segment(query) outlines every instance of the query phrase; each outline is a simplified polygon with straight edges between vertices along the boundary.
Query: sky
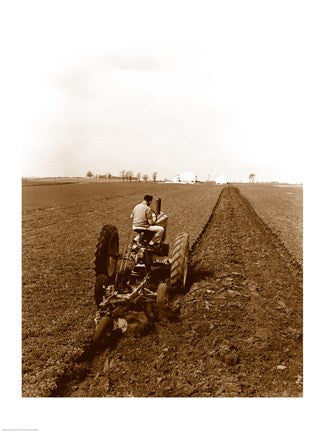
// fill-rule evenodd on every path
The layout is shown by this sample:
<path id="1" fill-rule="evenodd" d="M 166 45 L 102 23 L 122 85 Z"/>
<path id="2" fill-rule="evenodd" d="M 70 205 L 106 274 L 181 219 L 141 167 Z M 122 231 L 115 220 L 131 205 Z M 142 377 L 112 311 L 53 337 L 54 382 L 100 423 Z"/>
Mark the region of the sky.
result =
<path id="1" fill-rule="evenodd" d="M 41 2 L 21 3 L 21 13 L 17 24 L 21 30 L 16 41 L 23 53 L 17 64 L 18 76 L 25 103 L 21 109 L 26 120 L 22 150 L 22 176 L 84 176 L 89 169 L 95 174 L 111 173 L 117 176 L 123 169 L 150 175 L 156 170 L 159 179 L 171 178 L 182 171 L 191 170 L 202 180 L 223 175 L 230 181 L 247 181 L 249 173 L 254 173 L 259 181 L 303 182 L 304 152 L 310 137 L 310 119 L 309 109 L 311 102 L 310 79 L 321 75 L 316 60 L 318 34 L 321 28 L 320 17 L 316 18 L 311 3 L 279 1 L 266 2 L 254 1 L 191 2 L 169 1 L 120 1 L 116 2 Z"/>

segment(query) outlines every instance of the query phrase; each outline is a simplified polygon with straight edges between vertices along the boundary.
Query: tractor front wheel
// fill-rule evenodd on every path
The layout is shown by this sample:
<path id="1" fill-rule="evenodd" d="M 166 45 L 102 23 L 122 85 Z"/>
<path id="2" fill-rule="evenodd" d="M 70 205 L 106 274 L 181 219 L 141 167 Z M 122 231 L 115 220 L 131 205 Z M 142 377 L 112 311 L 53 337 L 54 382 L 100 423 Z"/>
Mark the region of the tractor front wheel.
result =
<path id="1" fill-rule="evenodd" d="M 169 295 L 169 288 L 167 284 L 165 283 L 161 283 L 158 285 L 157 292 L 157 298 L 156 303 L 157 307 L 162 309 L 166 307 L 168 303 Z"/>

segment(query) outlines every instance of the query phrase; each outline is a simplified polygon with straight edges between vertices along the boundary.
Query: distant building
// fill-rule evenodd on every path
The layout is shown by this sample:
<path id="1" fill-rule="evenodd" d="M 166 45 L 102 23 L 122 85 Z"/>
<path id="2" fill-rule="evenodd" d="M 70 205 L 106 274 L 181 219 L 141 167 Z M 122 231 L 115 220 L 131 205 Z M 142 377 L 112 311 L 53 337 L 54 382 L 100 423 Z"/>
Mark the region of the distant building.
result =
<path id="1" fill-rule="evenodd" d="M 228 181 L 226 177 L 221 175 L 219 175 L 215 180 L 216 184 L 226 184 Z"/>
<path id="2" fill-rule="evenodd" d="M 189 183 L 191 184 L 196 182 L 196 175 L 190 171 L 185 171 L 180 174 L 177 174 L 172 180 L 173 183 Z"/>

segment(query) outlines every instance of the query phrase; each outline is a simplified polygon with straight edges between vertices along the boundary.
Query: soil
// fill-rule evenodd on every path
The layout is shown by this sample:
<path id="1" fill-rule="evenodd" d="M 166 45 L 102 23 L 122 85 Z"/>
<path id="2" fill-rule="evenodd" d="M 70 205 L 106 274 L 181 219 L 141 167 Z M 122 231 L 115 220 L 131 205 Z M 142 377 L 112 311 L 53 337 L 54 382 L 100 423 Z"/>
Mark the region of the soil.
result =
<path id="1" fill-rule="evenodd" d="M 169 216 L 167 239 L 171 249 L 180 227 L 184 226 L 190 237 L 190 244 L 194 243 L 209 219 L 223 186 L 211 185 L 185 185 L 136 182 L 104 183 L 99 183 L 23 187 L 22 250 L 22 396 L 27 397 L 48 397 L 57 389 L 57 383 L 66 373 L 82 354 L 85 341 L 92 337 L 94 329 L 94 317 L 96 309 L 93 292 L 94 280 L 94 253 L 99 235 L 103 226 L 107 224 L 115 225 L 118 229 L 120 242 L 120 253 L 124 253 L 131 231 L 131 223 L 130 214 L 134 206 L 143 199 L 143 195 L 148 192 L 162 199 L 162 208 Z"/>
<path id="2" fill-rule="evenodd" d="M 75 371 L 61 383 L 53 396 L 92 397 L 289 397 L 302 396 L 302 268 L 265 223 L 253 210 L 249 203 L 235 187 L 225 187 L 222 191 L 209 222 L 191 253 L 189 290 L 186 294 L 173 299 L 173 306 L 181 305 L 181 316 L 156 322 L 155 329 L 144 337 L 124 337 L 114 346 L 97 353 L 92 359 L 79 364 L 80 378 L 76 378 Z"/>
<path id="3" fill-rule="evenodd" d="M 247 198 L 257 213 L 271 229 L 282 241 L 293 257 L 302 265 L 303 263 L 303 189 L 301 185 L 274 185 L 272 186 L 260 184 L 246 184 L 238 186 L 243 195 Z"/>

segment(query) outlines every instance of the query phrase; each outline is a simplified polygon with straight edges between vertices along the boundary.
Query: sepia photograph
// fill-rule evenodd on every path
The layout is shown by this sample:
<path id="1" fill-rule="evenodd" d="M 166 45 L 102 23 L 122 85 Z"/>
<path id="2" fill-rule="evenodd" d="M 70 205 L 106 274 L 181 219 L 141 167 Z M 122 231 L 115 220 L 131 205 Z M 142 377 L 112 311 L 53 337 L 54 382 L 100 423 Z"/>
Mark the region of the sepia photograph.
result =
<path id="1" fill-rule="evenodd" d="M 311 337 L 305 342 L 305 317 L 316 315 L 315 309 L 304 310 L 305 300 L 315 283 L 304 282 L 304 266 L 311 248 L 304 235 L 307 152 L 322 140 L 311 123 L 323 122 L 323 106 L 317 109 L 310 85 L 323 97 L 322 68 L 318 55 L 323 33 L 316 2 L 212 1 L 91 1 L 32 1 L 2 6 L 10 69 L 3 80 L 7 114 L 14 114 L 13 121 L 4 122 L 4 129 L 19 145 L 11 147 L 10 161 L 19 158 L 13 195 L 18 198 L 9 218 L 16 224 L 12 262 L 9 267 L 2 327 L 10 344 L 1 368 L 6 380 L 2 392 L 7 414 L 0 420 L 2 431 L 96 430 L 113 427 L 122 430 L 176 429 L 209 430 L 219 425 L 229 430 L 306 430 L 310 408 L 316 410 L 318 399 L 305 384 L 305 361 L 312 370 Z M 13 162 L 8 162 L 7 183 L 13 175 Z"/>

